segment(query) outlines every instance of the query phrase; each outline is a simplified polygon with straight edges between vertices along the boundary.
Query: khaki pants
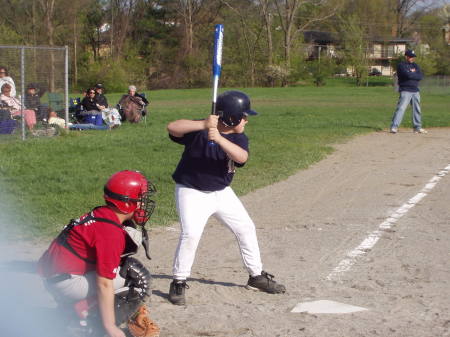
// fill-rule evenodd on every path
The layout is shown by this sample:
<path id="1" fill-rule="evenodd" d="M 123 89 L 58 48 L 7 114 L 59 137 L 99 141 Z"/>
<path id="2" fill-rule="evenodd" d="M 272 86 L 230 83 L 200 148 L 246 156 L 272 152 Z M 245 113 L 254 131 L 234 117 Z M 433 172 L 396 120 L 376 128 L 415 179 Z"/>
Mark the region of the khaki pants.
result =
<path id="1" fill-rule="evenodd" d="M 57 303 L 72 303 L 96 295 L 97 288 L 96 281 L 96 272 L 92 271 L 84 275 L 70 275 L 70 278 L 59 282 L 53 283 L 46 281 L 44 282 L 47 289 L 52 295 Z M 116 290 L 124 286 L 126 280 L 117 273 L 116 277 L 113 281 L 114 289 Z"/>

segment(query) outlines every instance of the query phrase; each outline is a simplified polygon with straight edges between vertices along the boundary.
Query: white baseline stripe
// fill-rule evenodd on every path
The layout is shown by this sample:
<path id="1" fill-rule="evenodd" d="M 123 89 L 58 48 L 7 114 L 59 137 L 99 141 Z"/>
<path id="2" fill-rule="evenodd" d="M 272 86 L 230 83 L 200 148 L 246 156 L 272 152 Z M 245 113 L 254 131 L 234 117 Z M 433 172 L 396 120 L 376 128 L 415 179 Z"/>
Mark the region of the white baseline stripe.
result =
<path id="1" fill-rule="evenodd" d="M 337 279 L 339 275 L 348 271 L 355 263 L 357 258 L 363 255 L 372 249 L 385 231 L 391 228 L 403 216 L 429 193 L 443 177 L 449 173 L 450 169 L 450 164 L 446 168 L 440 171 L 424 186 L 420 192 L 410 199 L 389 216 L 386 220 L 379 225 L 378 229 L 369 234 L 369 236 L 362 241 L 359 246 L 349 252 L 346 256 L 330 274 L 325 278 L 328 280 L 333 280 Z"/>

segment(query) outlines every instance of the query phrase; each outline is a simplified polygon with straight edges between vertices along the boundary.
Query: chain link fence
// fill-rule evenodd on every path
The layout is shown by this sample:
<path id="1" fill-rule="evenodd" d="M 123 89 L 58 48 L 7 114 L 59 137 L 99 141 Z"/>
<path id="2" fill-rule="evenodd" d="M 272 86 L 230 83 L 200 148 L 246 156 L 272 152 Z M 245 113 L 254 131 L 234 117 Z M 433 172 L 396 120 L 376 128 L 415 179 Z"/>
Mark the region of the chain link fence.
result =
<path id="1" fill-rule="evenodd" d="M 450 76 L 442 75 L 436 75 L 434 76 L 425 76 L 423 80 L 421 81 L 420 86 L 422 91 L 440 94 L 445 94 L 450 95 Z"/>
<path id="2" fill-rule="evenodd" d="M 35 135 L 39 130 L 47 128 L 47 123 L 50 112 L 54 111 L 58 117 L 65 119 L 66 125 L 69 121 L 68 102 L 68 47 L 48 47 L 12 46 L 0 45 L 0 88 L 2 92 L 0 110 L 0 140 L 20 136 L 24 140 L 30 135 Z M 4 85 L 9 83 L 9 87 Z"/>

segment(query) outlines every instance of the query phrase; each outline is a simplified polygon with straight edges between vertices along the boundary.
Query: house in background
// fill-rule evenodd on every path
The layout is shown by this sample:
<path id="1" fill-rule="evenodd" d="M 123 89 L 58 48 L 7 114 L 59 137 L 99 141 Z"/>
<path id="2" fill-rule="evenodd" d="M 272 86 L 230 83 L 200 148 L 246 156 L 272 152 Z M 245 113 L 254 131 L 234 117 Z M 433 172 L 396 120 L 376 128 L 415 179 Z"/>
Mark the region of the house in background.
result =
<path id="1" fill-rule="evenodd" d="M 370 46 L 368 51 L 369 71 L 370 72 L 374 73 L 378 72 L 382 75 L 387 76 L 392 76 L 395 71 L 391 65 L 391 60 L 395 58 L 399 55 L 403 55 L 406 50 L 408 45 L 415 41 L 412 39 L 396 38 L 392 39 L 372 38 L 370 41 Z"/>
<path id="2" fill-rule="evenodd" d="M 334 34 L 329 32 L 313 31 L 303 31 L 303 38 L 306 45 L 306 55 L 308 60 L 314 60 L 319 59 L 324 56 L 333 57 L 337 57 L 336 50 L 340 43 L 338 38 Z"/>
<path id="3" fill-rule="evenodd" d="M 447 44 L 448 45 L 450 46 L 450 23 L 447 23 L 443 28 L 443 36 L 444 40 Z"/>
<path id="4" fill-rule="evenodd" d="M 408 45 L 414 43 L 414 39 L 395 38 L 391 39 L 375 38 L 370 38 L 369 43 L 369 47 L 367 52 L 368 62 L 368 69 L 369 73 L 375 73 L 386 76 L 392 76 L 395 71 L 391 66 L 391 60 L 395 58 L 399 55 L 403 55 Z M 334 33 L 316 31 L 305 31 L 303 34 L 304 41 L 306 45 L 307 60 L 320 60 L 321 57 L 338 57 L 338 52 L 341 47 L 341 43 Z M 347 68 L 347 74 L 350 76 L 353 72 L 351 68 Z"/>

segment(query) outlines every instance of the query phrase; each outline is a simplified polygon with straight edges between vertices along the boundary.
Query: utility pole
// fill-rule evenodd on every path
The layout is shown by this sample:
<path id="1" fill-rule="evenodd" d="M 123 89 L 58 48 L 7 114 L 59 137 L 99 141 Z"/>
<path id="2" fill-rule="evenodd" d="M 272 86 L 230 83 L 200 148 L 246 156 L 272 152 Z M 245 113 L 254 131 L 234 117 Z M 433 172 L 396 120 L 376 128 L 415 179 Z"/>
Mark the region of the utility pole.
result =
<path id="1" fill-rule="evenodd" d="M 318 69 L 320 74 L 320 68 L 321 54 L 321 50 L 322 46 L 320 44 L 318 47 Z"/>
<path id="2" fill-rule="evenodd" d="M 110 48 L 111 58 L 113 58 L 113 49 L 114 31 L 114 0 L 110 0 L 111 12 L 111 17 L 110 38 Z"/>

